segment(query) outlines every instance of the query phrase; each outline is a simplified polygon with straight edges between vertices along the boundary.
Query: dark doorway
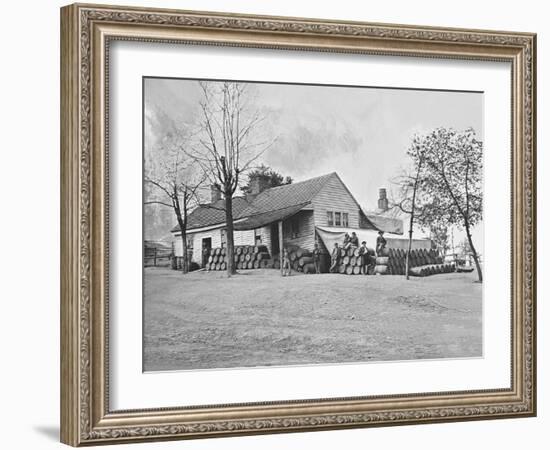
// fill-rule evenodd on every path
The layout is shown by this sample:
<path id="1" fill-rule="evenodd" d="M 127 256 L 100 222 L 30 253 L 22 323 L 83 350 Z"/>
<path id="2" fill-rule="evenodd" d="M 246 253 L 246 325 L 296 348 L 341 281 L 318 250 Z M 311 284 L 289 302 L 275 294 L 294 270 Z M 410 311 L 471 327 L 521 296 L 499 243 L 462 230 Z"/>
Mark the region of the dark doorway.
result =
<path id="1" fill-rule="evenodd" d="M 203 238 L 202 241 L 202 267 L 205 267 L 208 262 L 208 259 L 210 255 L 212 244 L 212 239 L 210 238 Z"/>
<path id="2" fill-rule="evenodd" d="M 272 257 L 279 254 L 279 240 L 278 225 L 276 222 L 271 225 L 271 253 Z"/>

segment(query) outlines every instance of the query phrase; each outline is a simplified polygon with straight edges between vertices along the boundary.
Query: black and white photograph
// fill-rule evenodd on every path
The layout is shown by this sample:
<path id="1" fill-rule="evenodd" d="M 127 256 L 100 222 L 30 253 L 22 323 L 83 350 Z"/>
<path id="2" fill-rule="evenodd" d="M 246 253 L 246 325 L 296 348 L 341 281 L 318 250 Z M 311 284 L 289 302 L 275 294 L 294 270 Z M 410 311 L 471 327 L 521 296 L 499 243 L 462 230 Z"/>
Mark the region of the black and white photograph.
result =
<path id="1" fill-rule="evenodd" d="M 483 92 L 417 89 L 410 87 L 348 86 L 143 77 L 143 368 L 144 372 L 446 359 L 483 357 L 483 284 L 484 262 L 483 191 Z"/>

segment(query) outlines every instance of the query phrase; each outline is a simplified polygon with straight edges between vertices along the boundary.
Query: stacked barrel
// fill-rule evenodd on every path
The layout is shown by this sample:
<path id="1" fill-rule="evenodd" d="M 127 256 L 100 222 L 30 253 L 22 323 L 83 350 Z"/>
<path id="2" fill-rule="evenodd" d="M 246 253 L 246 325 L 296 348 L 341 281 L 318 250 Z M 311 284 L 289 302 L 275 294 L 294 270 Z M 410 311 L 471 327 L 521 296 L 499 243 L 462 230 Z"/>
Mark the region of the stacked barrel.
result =
<path id="1" fill-rule="evenodd" d="M 454 264 L 444 263 L 442 258 L 436 250 L 420 249 L 412 249 L 409 258 L 409 274 L 415 276 L 426 276 L 435 274 L 452 272 L 455 270 Z M 405 275 L 407 250 L 401 249 L 393 249 L 384 249 L 383 255 L 379 255 L 376 260 L 375 273 L 382 274 Z"/>
<path id="2" fill-rule="evenodd" d="M 364 271 L 367 269 L 363 266 L 363 260 L 360 249 L 357 247 L 352 246 L 347 249 L 340 248 L 340 263 L 338 269 L 340 274 L 355 275 L 368 274 Z M 368 248 L 369 256 L 374 257 L 375 253 L 374 249 Z"/>
<path id="3" fill-rule="evenodd" d="M 272 268 L 274 267 L 274 263 L 270 256 L 269 252 L 266 246 L 261 245 L 257 246 L 235 246 L 234 259 L 237 269 L 249 269 Z M 219 270 L 226 270 L 227 266 L 227 257 L 228 259 L 226 248 L 215 248 L 211 250 L 206 267 L 206 269 L 210 271 Z"/>
<path id="4" fill-rule="evenodd" d="M 313 273 L 315 271 L 314 269 L 312 252 L 295 245 L 287 245 L 286 248 L 287 249 L 292 268 L 294 271 L 301 272 L 309 272 Z"/>
<path id="5" fill-rule="evenodd" d="M 383 275 L 394 274 L 392 271 L 393 264 L 390 258 L 390 254 L 391 250 L 387 248 L 382 249 L 376 257 L 374 271 L 375 274 Z"/>

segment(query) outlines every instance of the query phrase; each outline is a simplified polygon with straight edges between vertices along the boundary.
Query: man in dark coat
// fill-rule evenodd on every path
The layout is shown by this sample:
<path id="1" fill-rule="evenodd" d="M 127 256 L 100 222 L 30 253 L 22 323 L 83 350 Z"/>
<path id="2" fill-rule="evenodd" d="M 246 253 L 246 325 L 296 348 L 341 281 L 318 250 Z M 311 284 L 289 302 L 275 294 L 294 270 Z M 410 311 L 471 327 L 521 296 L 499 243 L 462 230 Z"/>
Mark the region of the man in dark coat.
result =
<path id="1" fill-rule="evenodd" d="M 337 242 L 336 244 L 335 242 L 334 247 L 331 256 L 331 263 L 330 272 L 332 273 L 336 273 L 334 272 L 338 271 L 338 267 L 340 256 L 340 249 Z"/>
<path id="2" fill-rule="evenodd" d="M 351 241 L 351 246 L 355 247 L 359 247 L 359 240 L 355 232 L 352 232 L 351 238 L 350 243 Z"/>
<path id="3" fill-rule="evenodd" d="M 320 274 L 320 252 L 319 247 L 317 243 L 315 243 L 313 253 L 312 253 L 315 272 L 316 274 Z"/>
<path id="4" fill-rule="evenodd" d="M 379 231 L 376 243 L 376 252 L 377 256 L 383 256 L 383 252 L 386 246 L 387 242 L 385 238 L 383 236 L 384 232 L 383 231 Z"/>

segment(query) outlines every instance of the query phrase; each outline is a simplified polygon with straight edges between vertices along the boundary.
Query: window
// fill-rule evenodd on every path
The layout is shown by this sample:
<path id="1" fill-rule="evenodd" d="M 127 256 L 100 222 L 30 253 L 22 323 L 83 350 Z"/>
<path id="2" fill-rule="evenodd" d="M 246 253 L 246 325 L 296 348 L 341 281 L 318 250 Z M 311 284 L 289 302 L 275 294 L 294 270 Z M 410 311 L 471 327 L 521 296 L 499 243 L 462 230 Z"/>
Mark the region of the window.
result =
<path id="1" fill-rule="evenodd" d="M 261 245 L 262 243 L 261 229 L 254 229 L 254 239 L 255 245 Z"/>
<path id="2" fill-rule="evenodd" d="M 327 226 L 345 227 L 349 227 L 349 213 L 345 212 L 327 211 Z"/>
<path id="3" fill-rule="evenodd" d="M 348 227 L 349 220 L 348 213 L 342 213 L 342 226 L 344 227 Z"/>
<path id="4" fill-rule="evenodd" d="M 227 237 L 226 230 L 224 229 L 222 229 L 220 230 L 221 234 L 221 247 L 224 248 L 226 247 Z"/>
<path id="5" fill-rule="evenodd" d="M 297 238 L 299 235 L 299 222 L 297 218 L 293 218 L 290 222 L 290 234 L 291 238 Z"/>
<path id="6" fill-rule="evenodd" d="M 193 249 L 193 245 L 194 241 L 193 236 L 187 236 L 187 247 L 190 251 L 191 250 Z"/>

